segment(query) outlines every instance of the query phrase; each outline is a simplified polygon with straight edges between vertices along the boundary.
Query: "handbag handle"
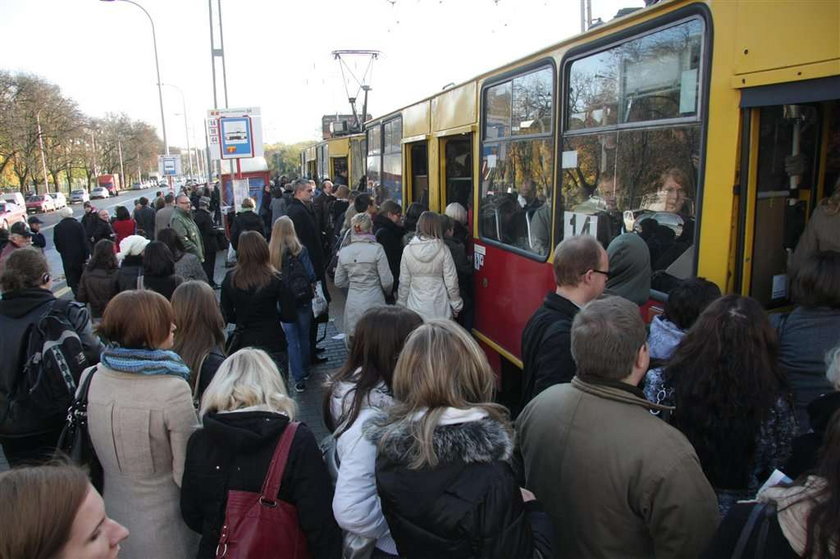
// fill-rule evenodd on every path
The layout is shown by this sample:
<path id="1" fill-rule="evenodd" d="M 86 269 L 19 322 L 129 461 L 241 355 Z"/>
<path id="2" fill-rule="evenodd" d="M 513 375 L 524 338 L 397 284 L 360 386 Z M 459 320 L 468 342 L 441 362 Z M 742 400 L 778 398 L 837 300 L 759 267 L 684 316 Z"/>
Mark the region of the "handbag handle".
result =
<path id="1" fill-rule="evenodd" d="M 265 479 L 262 487 L 260 500 L 261 504 L 272 507 L 276 506 L 276 500 L 280 487 L 282 478 L 288 459 L 291 444 L 299 424 L 298 422 L 290 421 L 284 431 L 276 447 Z"/>

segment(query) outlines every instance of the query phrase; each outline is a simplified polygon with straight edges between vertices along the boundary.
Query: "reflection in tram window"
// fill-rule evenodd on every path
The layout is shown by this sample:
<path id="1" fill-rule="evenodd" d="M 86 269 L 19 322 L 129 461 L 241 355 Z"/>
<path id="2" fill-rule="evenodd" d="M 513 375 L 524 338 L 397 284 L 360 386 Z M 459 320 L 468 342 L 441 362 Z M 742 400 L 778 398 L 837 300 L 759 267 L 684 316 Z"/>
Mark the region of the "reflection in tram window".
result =
<path id="1" fill-rule="evenodd" d="M 479 209 L 480 232 L 482 236 L 540 256 L 547 256 L 551 248 L 551 206 L 553 163 L 552 119 L 554 71 L 552 67 L 544 67 L 518 76 L 485 89 L 483 111 L 484 132 L 480 170 L 481 205 Z"/>

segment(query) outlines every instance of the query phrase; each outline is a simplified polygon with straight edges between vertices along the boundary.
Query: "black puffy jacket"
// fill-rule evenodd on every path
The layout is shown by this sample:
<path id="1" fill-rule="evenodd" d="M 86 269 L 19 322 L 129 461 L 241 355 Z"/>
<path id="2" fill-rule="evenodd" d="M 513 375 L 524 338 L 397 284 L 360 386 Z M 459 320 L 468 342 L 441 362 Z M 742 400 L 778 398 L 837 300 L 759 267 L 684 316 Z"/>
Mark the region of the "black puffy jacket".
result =
<path id="1" fill-rule="evenodd" d="M 288 424 L 288 418 L 281 414 L 263 411 L 240 411 L 232 413 L 209 413 L 203 419 L 203 427 L 193 434 L 188 442 L 181 492 L 181 509 L 183 518 L 189 527 L 202 535 L 197 558 L 213 558 L 225 515 L 227 490 L 239 490 L 259 492 L 279 438 Z M 306 425 L 300 424 L 294 438 L 278 495 L 279 499 L 297 506 L 299 524 L 306 535 L 310 554 L 315 558 L 339 558 L 341 554 L 341 533 L 332 514 L 332 485 L 313 434 Z"/>
<path id="2" fill-rule="evenodd" d="M 16 386 L 18 376 L 22 373 L 26 351 L 24 336 L 29 325 L 39 321 L 51 308 L 56 299 L 52 293 L 46 289 L 32 288 L 3 294 L 3 298 L 0 302 L 0 352 L 3 357 L 0 361 L 0 420 L 0 439 L 30 436 L 53 431 L 61 427 L 65 419 L 65 413 L 50 417 L 46 417 L 24 405 L 9 407 L 9 396 Z M 89 313 L 83 303 L 71 302 L 67 310 L 68 320 L 74 327 L 82 342 L 84 352 L 89 364 L 98 364 L 102 345 L 92 332 Z"/>
<path id="3" fill-rule="evenodd" d="M 383 512 L 401 557 L 410 558 L 476 558 L 523 559 L 537 556 L 537 550 L 544 558 L 552 555 L 552 530 L 547 515 L 541 511 L 536 501 L 524 503 L 509 462 L 512 449 L 511 437 L 498 422 L 488 419 L 477 421 L 439 426 L 434 430 L 434 446 L 440 462 L 436 468 L 409 469 L 407 453 L 412 438 L 404 428 L 392 425 L 380 427 L 375 420 L 366 424 L 366 435 L 377 442 L 388 432 L 388 443 L 378 451 L 376 466 L 377 486 Z"/>
<path id="4" fill-rule="evenodd" d="M 238 250 L 238 243 L 240 235 L 247 231 L 258 231 L 264 238 L 266 235 L 263 220 L 255 211 L 247 210 L 238 213 L 234 218 L 231 228 L 231 244 L 235 250 Z"/>

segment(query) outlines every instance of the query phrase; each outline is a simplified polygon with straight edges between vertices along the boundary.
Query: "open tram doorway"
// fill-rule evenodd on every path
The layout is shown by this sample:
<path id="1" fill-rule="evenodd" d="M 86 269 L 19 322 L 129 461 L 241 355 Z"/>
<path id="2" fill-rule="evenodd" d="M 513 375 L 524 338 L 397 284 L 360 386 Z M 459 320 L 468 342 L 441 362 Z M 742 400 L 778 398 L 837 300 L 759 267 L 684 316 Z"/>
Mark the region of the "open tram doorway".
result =
<path id="1" fill-rule="evenodd" d="M 408 159 L 407 165 L 409 181 L 408 182 L 408 201 L 405 210 L 410 203 L 419 203 L 427 207 L 429 206 L 428 143 L 425 141 L 414 142 L 407 145 L 406 152 Z"/>
<path id="2" fill-rule="evenodd" d="M 473 200 L 473 133 L 467 133 L 441 139 L 440 151 L 443 156 L 441 160 L 442 164 L 441 173 L 443 188 L 443 198 L 441 202 L 441 213 L 445 211 L 446 206 L 452 203 L 459 203 L 466 209 L 469 221 L 468 229 L 472 232 Z"/>
<path id="3" fill-rule="evenodd" d="M 741 148 L 739 264 L 736 287 L 743 293 L 756 299 L 769 309 L 787 306 L 792 302 L 791 281 L 802 261 L 803 250 L 795 257 L 795 252 L 809 219 L 820 202 L 832 194 L 840 176 L 840 99 L 825 98 L 836 95 L 837 90 L 814 85 L 805 93 L 796 83 L 776 87 L 774 93 L 783 102 L 745 108 L 743 115 Z M 823 80 L 810 80 L 836 86 L 833 78 L 830 84 Z M 745 98 L 748 104 L 751 97 L 745 93 Z"/>

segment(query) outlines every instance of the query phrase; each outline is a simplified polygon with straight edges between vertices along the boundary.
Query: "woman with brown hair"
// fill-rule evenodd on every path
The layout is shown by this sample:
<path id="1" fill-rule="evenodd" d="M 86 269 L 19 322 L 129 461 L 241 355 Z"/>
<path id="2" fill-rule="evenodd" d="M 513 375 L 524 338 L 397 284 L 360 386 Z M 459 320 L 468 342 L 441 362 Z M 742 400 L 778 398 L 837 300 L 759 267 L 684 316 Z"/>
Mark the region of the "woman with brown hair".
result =
<path id="1" fill-rule="evenodd" d="M 92 319 L 98 322 L 101 318 L 108 303 L 119 291 L 118 278 L 118 262 L 114 250 L 115 245 L 113 241 L 104 239 L 97 242 L 94 248 L 93 253 L 80 280 L 76 300 L 90 305 Z"/>
<path id="2" fill-rule="evenodd" d="M 393 394 L 396 402 L 385 414 L 370 420 L 366 426 L 366 435 L 377 445 L 376 480 L 380 502 L 399 555 L 410 557 L 516 557 L 551 556 L 551 529 L 548 517 L 539 510 L 533 495 L 518 486 L 510 462 L 513 449 L 513 438 L 507 410 L 501 405 L 492 403 L 495 386 L 495 376 L 479 346 L 463 328 L 448 320 L 431 320 L 410 334 L 397 362 L 393 378 Z"/>
<path id="3" fill-rule="evenodd" d="M 231 354 L 241 348 L 251 346 L 265 350 L 272 358 L 281 372 L 285 376 L 288 370 L 287 361 L 287 341 L 282 327 L 280 312 L 286 289 L 277 270 L 271 265 L 268 244 L 260 233 L 255 231 L 246 231 L 241 235 L 237 252 L 237 264 L 224 278 L 221 289 L 221 307 L 226 323 L 232 323 L 237 326 L 228 341 L 226 350 Z"/>
<path id="4" fill-rule="evenodd" d="M 17 468 L 0 474 L 0 530 L 0 559 L 93 559 L 116 558 L 120 550 L 120 543 L 129 536 L 127 529 L 106 515 L 102 498 L 89 482 L 86 473 L 76 466 L 65 464 L 52 464 L 43 466 Z"/>
<path id="5" fill-rule="evenodd" d="M 368 419 L 385 411 L 393 405 L 392 389 L 394 368 L 407 336 L 422 324 L 422 318 L 411 310 L 394 306 L 379 306 L 368 310 L 358 322 L 350 354 L 344 365 L 331 380 L 324 403 L 324 420 L 336 440 L 336 461 L 338 467 L 333 508 L 337 523 L 349 534 L 372 540 L 379 551 L 386 554 L 396 555 L 396 547 L 382 513 L 374 477 L 376 454 L 376 446 L 364 437 L 363 426 Z"/>
<path id="6" fill-rule="evenodd" d="M 198 424 L 189 384 L 190 369 L 172 349 L 175 327 L 172 307 L 162 295 L 148 290 L 133 290 L 118 294 L 109 304 L 97 331 L 108 343 L 101 356 L 100 364 L 83 375 L 92 374 L 88 395 L 88 427 L 91 441 L 103 468 L 106 506 L 116 520 L 130 529 L 135 537 L 124 546 L 124 557 L 172 559 L 194 556 L 198 539 L 182 521 L 178 508 L 187 441 Z"/>
<path id="7" fill-rule="evenodd" d="M 427 211 L 421 214 L 417 222 L 416 235 L 404 249 L 401 262 L 397 305 L 405 306 L 421 315 L 425 320 L 456 317 L 463 307 L 463 301 L 459 293 L 457 270 L 449 249 L 443 242 L 444 231 L 438 215 L 433 212 Z"/>
<path id="8" fill-rule="evenodd" d="M 225 358 L 224 347 L 224 322 L 213 289 L 204 281 L 188 281 L 177 287 L 171 301 L 174 313 L 175 333 L 173 350 L 184 360 L 191 372 L 189 383 L 192 390 L 194 401 L 200 401 L 202 395 Z"/>

